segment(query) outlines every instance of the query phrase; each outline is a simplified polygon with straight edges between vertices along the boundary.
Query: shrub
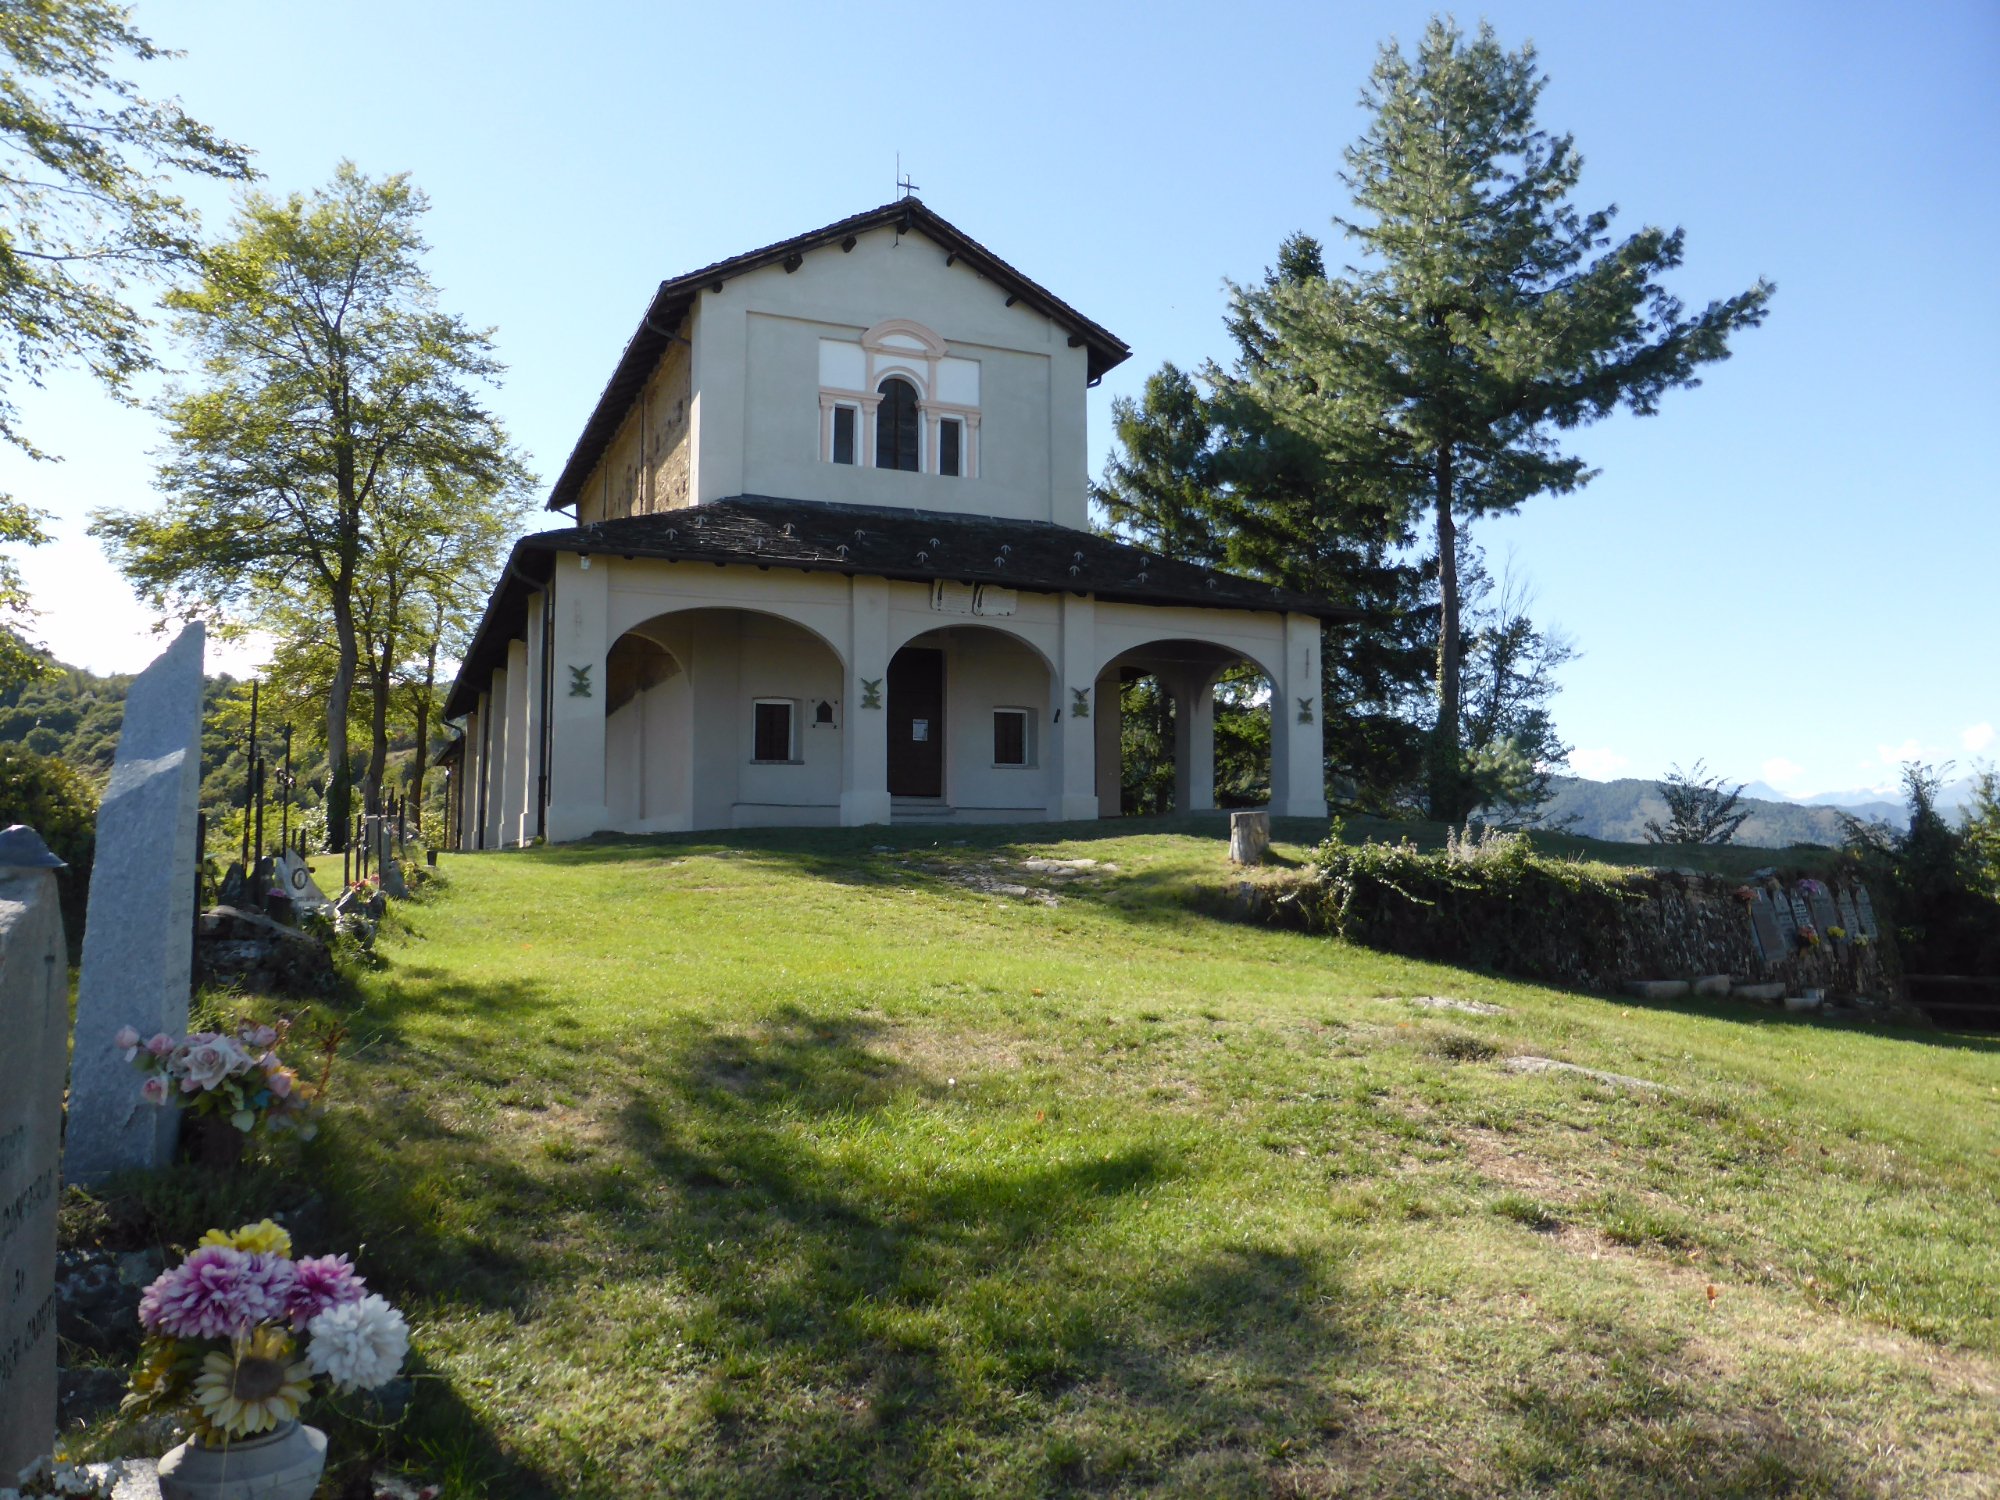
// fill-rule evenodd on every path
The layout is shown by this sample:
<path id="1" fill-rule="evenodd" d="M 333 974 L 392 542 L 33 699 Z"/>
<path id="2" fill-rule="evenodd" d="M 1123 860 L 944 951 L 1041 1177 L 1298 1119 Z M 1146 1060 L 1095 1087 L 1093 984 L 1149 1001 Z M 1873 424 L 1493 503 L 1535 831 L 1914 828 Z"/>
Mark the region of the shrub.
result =
<path id="1" fill-rule="evenodd" d="M 1309 856 L 1320 882 L 1319 918 L 1332 933 L 1346 940 L 1410 956 L 1479 966 L 1552 982 L 1589 986 L 1621 970 L 1621 908 L 1641 895 L 1638 876 L 1602 874 L 1575 861 L 1535 854 L 1524 835 L 1489 829 L 1476 833 L 1470 828 L 1451 834 L 1444 849 L 1426 854 L 1411 843 L 1346 845 L 1330 838 Z"/>

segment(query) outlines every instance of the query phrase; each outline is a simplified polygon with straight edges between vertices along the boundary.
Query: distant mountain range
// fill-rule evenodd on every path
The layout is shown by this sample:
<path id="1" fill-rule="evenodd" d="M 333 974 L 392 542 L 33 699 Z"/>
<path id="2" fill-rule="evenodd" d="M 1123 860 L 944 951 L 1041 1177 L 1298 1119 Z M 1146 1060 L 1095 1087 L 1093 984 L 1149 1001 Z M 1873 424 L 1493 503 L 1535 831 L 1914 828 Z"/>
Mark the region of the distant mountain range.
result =
<path id="1" fill-rule="evenodd" d="M 1837 846 L 1844 841 L 1841 813 L 1900 829 L 1905 823 L 1905 806 L 1882 788 L 1791 799 L 1762 782 L 1747 783 L 1737 809 L 1751 813 L 1736 835 L 1735 843 L 1757 847 L 1784 848 L 1802 844 Z M 1655 781 L 1626 778 L 1605 782 L 1558 777 L 1551 783 L 1556 795 L 1543 811 L 1551 822 L 1574 817 L 1569 832 L 1618 842 L 1643 842 L 1648 820 L 1667 821 L 1668 811 Z M 1970 777 L 1948 785 L 1939 796 L 1940 809 L 1951 814 L 1969 801 Z"/>

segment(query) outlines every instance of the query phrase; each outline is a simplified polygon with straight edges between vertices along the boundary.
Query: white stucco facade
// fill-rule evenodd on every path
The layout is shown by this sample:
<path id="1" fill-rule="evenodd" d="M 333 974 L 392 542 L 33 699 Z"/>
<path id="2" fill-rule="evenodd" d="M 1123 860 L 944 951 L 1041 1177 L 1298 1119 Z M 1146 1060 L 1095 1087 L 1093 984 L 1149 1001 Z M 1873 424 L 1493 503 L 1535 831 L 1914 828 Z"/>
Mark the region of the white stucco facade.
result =
<path id="1" fill-rule="evenodd" d="M 930 218 L 843 226 L 784 254 L 667 284 L 627 358 L 557 488 L 580 526 L 515 559 L 452 695 L 465 732 L 456 809 L 462 845 L 489 848 L 624 832 L 904 821 L 1077 820 L 1118 812 L 1120 672 L 1152 673 L 1176 700 L 1176 807 L 1213 806 L 1213 684 L 1235 662 L 1254 664 L 1271 692 L 1273 811 L 1325 815 L 1318 707 L 1320 620 L 1290 599 L 1267 607 L 1216 607 L 1192 584 L 1165 591 L 1133 551 L 1135 575 L 1103 598 L 1086 561 L 1110 545 L 1087 535 L 1086 386 L 1124 347 Z M 914 552 L 880 574 L 861 564 L 868 529 L 794 567 L 764 557 L 761 540 L 687 556 L 698 527 L 745 501 L 923 514 Z M 1057 561 L 1007 587 L 922 568 L 950 548 L 957 516 L 994 538 L 1027 538 Z M 1012 547 L 986 543 L 1000 569 Z"/>

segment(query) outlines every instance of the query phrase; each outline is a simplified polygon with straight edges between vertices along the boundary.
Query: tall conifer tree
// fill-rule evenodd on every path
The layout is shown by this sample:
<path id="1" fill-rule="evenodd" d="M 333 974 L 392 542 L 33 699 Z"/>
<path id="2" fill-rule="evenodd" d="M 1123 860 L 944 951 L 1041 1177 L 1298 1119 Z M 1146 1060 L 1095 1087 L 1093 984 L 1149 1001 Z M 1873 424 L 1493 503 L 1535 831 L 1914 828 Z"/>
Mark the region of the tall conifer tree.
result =
<path id="1" fill-rule="evenodd" d="M 1532 47 L 1506 52 L 1486 25 L 1471 40 L 1450 21 L 1432 20 L 1412 61 L 1393 43 L 1384 48 L 1362 100 L 1373 119 L 1347 155 L 1346 182 L 1363 217 L 1338 221 L 1359 251 L 1359 263 L 1338 277 L 1274 277 L 1263 286 L 1235 289 L 1236 314 L 1267 331 L 1268 343 L 1249 375 L 1250 392 L 1277 425 L 1313 443 L 1348 501 L 1411 520 L 1428 514 L 1435 537 L 1440 613 L 1435 666 L 1436 709 L 1428 775 L 1431 815 L 1458 821 L 1478 796 L 1461 746 L 1460 528 L 1475 516 L 1509 512 L 1537 494 L 1572 492 L 1593 477 L 1580 458 L 1560 452 L 1556 434 L 1621 408 L 1650 415 L 1667 389 L 1696 385 L 1700 366 L 1727 356 L 1729 335 L 1762 322 L 1773 287 L 1766 281 L 1690 316 L 1658 280 L 1683 260 L 1683 232 L 1647 227 L 1613 245 L 1608 232 L 1615 209 L 1581 212 L 1568 201 L 1582 169 L 1571 139 L 1537 129 L 1534 113 L 1544 84 Z"/>

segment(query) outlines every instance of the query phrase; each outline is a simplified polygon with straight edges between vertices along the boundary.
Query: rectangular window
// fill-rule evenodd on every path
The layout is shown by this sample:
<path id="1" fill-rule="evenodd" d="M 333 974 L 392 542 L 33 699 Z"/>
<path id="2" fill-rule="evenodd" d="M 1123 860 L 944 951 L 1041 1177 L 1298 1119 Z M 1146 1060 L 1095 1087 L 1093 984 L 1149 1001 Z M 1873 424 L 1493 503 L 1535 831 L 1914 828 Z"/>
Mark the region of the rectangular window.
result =
<path id="1" fill-rule="evenodd" d="M 945 419 L 940 424 L 939 472 L 943 475 L 957 478 L 961 473 L 962 422 L 954 419 Z"/>
<path id="2" fill-rule="evenodd" d="M 758 762 L 784 763 L 794 760 L 793 744 L 794 703 L 790 700 L 759 699 L 755 701 L 753 759 Z"/>
<path id="3" fill-rule="evenodd" d="M 832 413 L 832 461 L 837 464 L 854 465 L 857 410 L 849 406 L 834 406 Z"/>
<path id="4" fill-rule="evenodd" d="M 993 717 L 994 763 L 999 766 L 1024 766 L 1028 764 L 1028 713 L 1022 709 L 996 709 Z"/>

